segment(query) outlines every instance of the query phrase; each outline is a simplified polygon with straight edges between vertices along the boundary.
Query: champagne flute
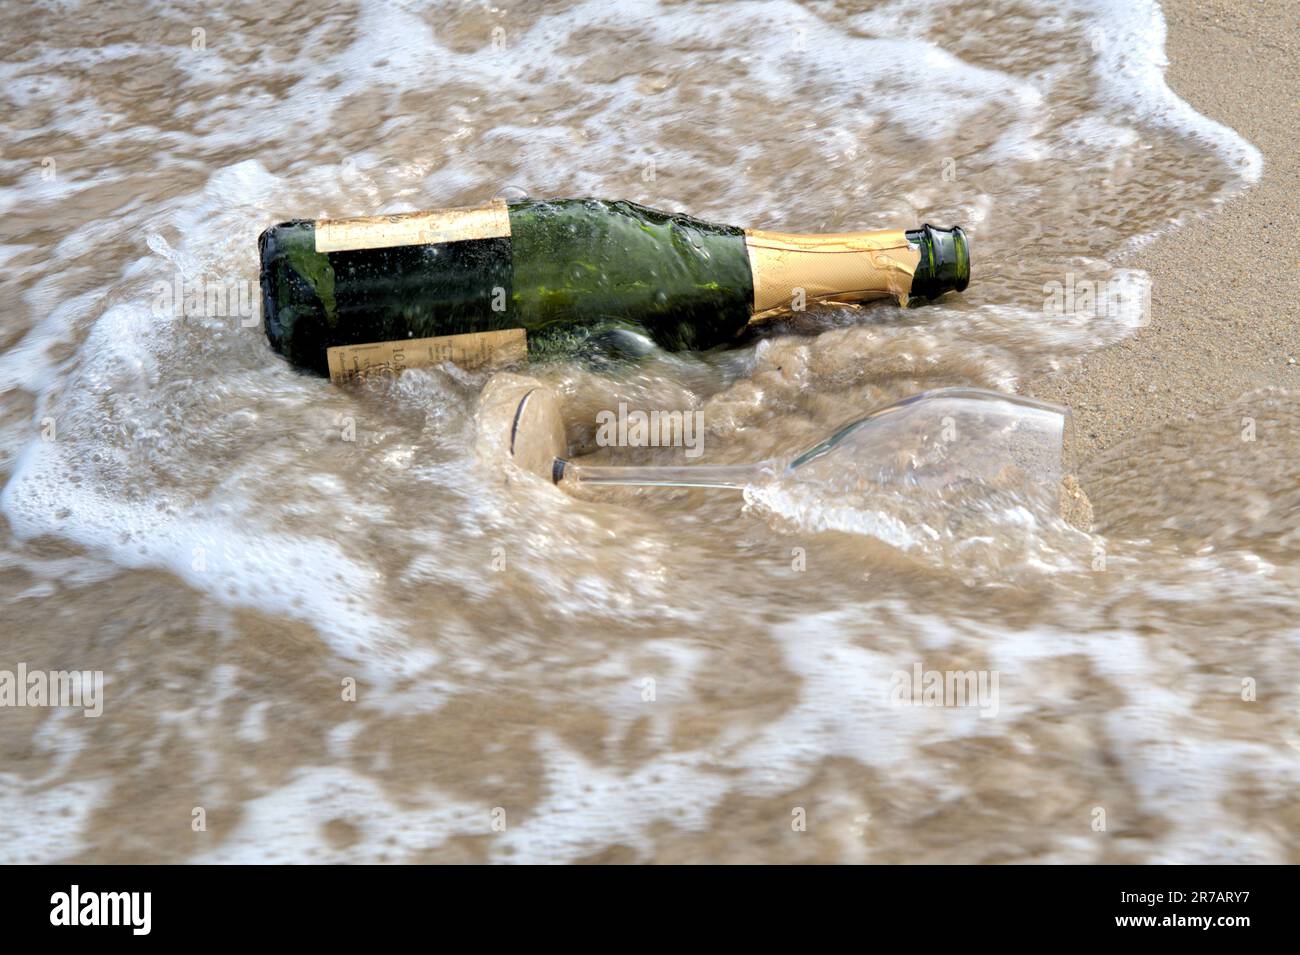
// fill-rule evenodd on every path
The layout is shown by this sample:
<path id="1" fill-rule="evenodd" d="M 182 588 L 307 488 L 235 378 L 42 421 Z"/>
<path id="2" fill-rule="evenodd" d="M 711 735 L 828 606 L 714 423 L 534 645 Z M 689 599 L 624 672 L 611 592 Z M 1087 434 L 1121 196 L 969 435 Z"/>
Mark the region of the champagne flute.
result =
<path id="1" fill-rule="evenodd" d="M 945 388 L 927 391 L 876 408 L 838 428 L 824 440 L 802 452 L 776 456 L 748 464 L 661 466 L 589 464 L 567 458 L 563 422 L 558 401 L 551 391 L 540 387 L 527 391 L 518 402 L 511 424 L 508 446 L 511 458 L 524 469 L 548 478 L 563 489 L 606 485 L 721 489 L 739 491 L 777 485 L 845 500 L 890 488 L 916 488 L 928 491 L 975 485 L 1032 498 L 1043 497 L 1058 504 L 1060 483 L 1071 471 L 1071 418 L 1067 408 L 1038 400 L 976 388 Z"/>

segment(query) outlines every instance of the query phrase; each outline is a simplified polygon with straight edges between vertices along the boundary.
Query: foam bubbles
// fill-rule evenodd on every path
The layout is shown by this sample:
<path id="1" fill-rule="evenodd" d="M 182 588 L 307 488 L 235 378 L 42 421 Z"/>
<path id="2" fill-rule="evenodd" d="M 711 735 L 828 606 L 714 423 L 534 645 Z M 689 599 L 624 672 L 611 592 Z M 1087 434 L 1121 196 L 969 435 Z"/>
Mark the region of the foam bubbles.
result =
<path id="1" fill-rule="evenodd" d="M 1152 583 L 1136 558 L 1112 557 L 1129 582 L 1106 608 L 1084 599 L 1072 608 L 1081 630 L 969 619 L 989 595 L 941 614 L 929 583 L 961 595 L 957 582 L 1034 588 L 1083 566 L 1099 543 L 1002 501 L 951 527 L 944 503 L 912 497 L 855 506 L 768 489 L 741 504 L 673 493 L 580 500 L 505 474 L 474 412 L 487 375 L 444 368 L 407 373 L 396 383 L 346 391 L 294 371 L 269 351 L 254 315 L 189 315 L 154 308 L 157 282 L 257 283 L 256 234 L 280 218 L 406 211 L 486 198 L 508 184 L 531 194 L 621 196 L 744 226 L 830 230 L 955 221 L 971 226 L 978 271 L 969 294 L 922 312 L 838 310 L 780 328 L 757 345 L 710 360 L 661 356 L 626 375 L 550 365 L 536 373 L 565 396 L 578 446 L 591 413 L 621 396 L 706 409 L 711 450 L 753 460 L 820 437 L 843 418 L 912 389 L 962 382 L 1013 390 L 1026 369 L 1118 340 L 1145 321 L 1142 272 L 1113 264 L 1137 244 L 1259 179 L 1259 150 L 1178 98 L 1163 80 L 1164 19 L 1152 0 L 1028 0 L 959 19 L 922 0 L 895 0 L 858 13 L 775 0 L 704 5 L 586 2 L 504 11 L 374 3 L 269 37 L 214 9 L 205 51 L 181 42 L 191 25 L 159 8 L 165 42 L 77 38 L 75 17 L 25 61 L 0 64 L 7 102 L 0 210 L 20 232 L 0 248 L 7 284 L 0 394 L 17 412 L 0 423 L 13 462 L 0 502 L 11 531 L 0 564 L 33 577 L 16 599 L 53 595 L 137 569 L 163 570 L 204 596 L 193 627 L 235 633 L 243 609 L 310 625 L 329 659 L 370 680 L 355 716 L 322 730 L 331 765 L 295 764 L 241 806 L 240 823 L 203 861 L 386 861 L 444 849 L 454 835 L 490 835 L 492 803 L 425 788 L 395 798 L 379 762 L 357 770 L 364 721 L 445 710 L 448 702 L 477 691 L 537 731 L 518 745 L 542 780 L 537 797 L 486 850 L 494 861 L 571 861 L 616 844 L 649 858 L 669 830 L 696 841 L 732 794 L 768 799 L 806 785 L 837 760 L 880 774 L 878 787 L 844 786 L 852 812 L 978 797 L 978 784 L 949 775 L 952 739 L 1051 752 L 1072 697 L 1043 676 L 1078 665 L 1096 670 L 1115 716 L 1088 724 L 1073 756 L 1108 748 L 1141 807 L 1176 822 L 1149 841 L 1170 861 L 1196 861 L 1195 835 L 1237 823 L 1167 735 L 1197 714 L 1187 690 L 1145 694 L 1178 666 L 1136 630 L 1164 624 L 1157 609 L 1226 579 L 1236 600 L 1269 591 L 1261 567 L 1208 557 Z M 70 780 L 0 778 L 0 843 L 8 861 L 50 861 L 50 832 L 64 852 L 82 849 L 93 808 L 112 797 L 112 779 Z M 886 698 L 889 672 L 939 650 L 980 654 L 1012 684 L 996 730 L 974 712 L 898 710 Z M 1295 784 L 1269 748 L 1213 740 L 1198 740 L 1220 777 L 1246 759 Z M 1119 290 L 1057 315 L 1042 307 L 1048 284 L 1077 281 Z M 253 699 L 229 727 L 249 747 L 271 736 L 270 711 Z M 823 560 L 815 587 L 789 569 L 796 546 Z M 1097 852 L 1056 826 L 1048 842 L 1076 862 Z M 1251 833 L 1234 845 L 1253 860 L 1277 857 L 1273 840 Z M 238 702 L 229 664 L 204 675 L 219 699 Z M 44 536 L 80 544 L 87 557 L 40 557 Z M 200 791 L 222 767 L 213 756 L 185 784 Z M 57 176 L 42 176 L 45 141 L 61 142 Z M 876 853 L 857 832 L 842 837 L 853 859 Z M 648 714 L 638 693 L 652 674 L 661 694 Z M 565 720 L 584 706 L 596 745 Z M 188 717 L 153 712 L 143 732 Z"/>

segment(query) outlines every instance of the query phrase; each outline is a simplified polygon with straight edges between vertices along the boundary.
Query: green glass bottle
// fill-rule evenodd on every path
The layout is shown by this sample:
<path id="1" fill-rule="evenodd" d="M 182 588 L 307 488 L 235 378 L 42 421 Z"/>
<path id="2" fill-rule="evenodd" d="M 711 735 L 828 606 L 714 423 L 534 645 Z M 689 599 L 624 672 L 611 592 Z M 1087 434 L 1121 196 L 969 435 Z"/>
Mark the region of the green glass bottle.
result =
<path id="1" fill-rule="evenodd" d="M 373 343 L 393 343 L 521 329 L 532 349 L 555 337 L 613 325 L 640 328 L 666 349 L 708 349 L 734 340 L 755 319 L 824 301 L 851 302 L 891 296 L 905 303 L 965 289 L 969 278 L 969 249 L 962 229 L 921 228 L 826 235 L 805 235 L 749 230 L 652 210 L 627 201 L 567 200 L 505 202 L 432 212 L 338 220 L 294 220 L 267 229 L 259 238 L 265 328 L 271 345 L 296 365 L 324 374 L 331 372 L 329 349 Z"/>

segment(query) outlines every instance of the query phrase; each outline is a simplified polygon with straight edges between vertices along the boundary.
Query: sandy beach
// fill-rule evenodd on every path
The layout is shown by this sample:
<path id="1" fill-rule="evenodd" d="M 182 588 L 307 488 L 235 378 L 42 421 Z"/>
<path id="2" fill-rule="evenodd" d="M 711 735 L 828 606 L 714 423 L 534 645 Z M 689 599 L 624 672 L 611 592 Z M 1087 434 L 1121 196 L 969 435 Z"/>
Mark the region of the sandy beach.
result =
<path id="1" fill-rule="evenodd" d="M 1300 195 L 1296 168 L 1300 70 L 1296 39 L 1300 34 L 1300 7 L 1284 3 L 1234 2 L 1230 0 L 1166 0 L 1168 84 L 1201 113 L 1236 130 L 1262 150 L 1265 165 L 1261 181 L 1221 207 L 1157 240 L 1124 264 L 1148 270 L 1152 283 L 1150 324 L 1112 347 L 1089 353 L 1077 364 L 1030 382 L 1026 390 L 1036 396 L 1068 405 L 1073 411 L 1085 484 L 1090 467 L 1103 465 L 1107 451 L 1164 423 L 1184 419 L 1194 428 L 1215 420 L 1217 410 L 1257 389 L 1300 386 L 1300 308 L 1295 237 L 1300 230 Z"/>
<path id="2" fill-rule="evenodd" d="M 0 41 L 0 200 L 12 238 L 0 251 L 0 605 L 9 638 L 0 654 L 0 862 L 336 863 L 449 862 L 1300 863 L 1300 482 L 1300 307 L 1295 275 L 1300 8 L 1277 0 L 990 0 L 959 12 L 922 0 L 833 4 L 576 0 L 505 8 L 433 2 L 203 7 L 14 3 Z M 1061 422 L 996 432 L 1047 446 L 989 450 L 982 411 L 884 419 L 809 469 L 744 489 L 602 488 L 572 494 L 506 460 L 512 420 L 482 400 L 499 372 L 440 365 L 348 388 L 296 371 L 269 348 L 259 313 L 258 235 L 276 222 L 479 205 L 501 189 L 541 197 L 616 197 L 746 227 L 814 233 L 962 223 L 975 242 L 971 288 L 921 307 L 821 308 L 712 353 L 660 353 L 627 365 L 562 355 L 508 370 L 558 394 L 574 464 L 738 465 L 817 447 L 851 420 L 915 394 L 950 387 L 1032 395 L 1073 409 L 1080 479 L 1096 520 L 1070 527 L 1022 472 L 1057 466 Z M 596 425 L 623 408 L 703 421 L 704 453 L 602 438 Z M 1107 288 L 1148 275 L 1152 309 L 1046 307 L 1040 293 L 1068 275 Z M 63 687 L 78 673 L 94 701 L 28 693 L 20 673 Z"/>

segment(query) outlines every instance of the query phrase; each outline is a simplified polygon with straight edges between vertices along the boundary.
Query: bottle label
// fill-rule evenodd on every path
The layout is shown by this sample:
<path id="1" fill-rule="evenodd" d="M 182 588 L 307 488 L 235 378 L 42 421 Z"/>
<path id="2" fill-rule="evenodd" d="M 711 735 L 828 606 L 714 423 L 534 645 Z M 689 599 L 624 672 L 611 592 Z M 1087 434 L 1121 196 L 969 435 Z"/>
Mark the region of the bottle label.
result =
<path id="1" fill-rule="evenodd" d="M 809 235 L 747 230 L 746 239 L 754 290 L 753 310 L 755 315 L 778 310 L 799 310 L 807 303 L 818 301 L 856 302 L 892 296 L 905 305 L 920 256 L 907 240 L 905 230 Z"/>
<path id="2" fill-rule="evenodd" d="M 345 384 L 371 374 L 395 376 L 407 368 L 434 366 L 449 361 L 468 369 L 495 366 L 521 361 L 527 357 L 526 329 L 514 328 L 484 332 L 331 347 L 326 350 L 330 379 L 336 384 Z"/>
<path id="3" fill-rule="evenodd" d="M 511 235 L 509 215 L 505 201 L 495 200 L 487 205 L 444 209 L 436 211 L 330 220 L 317 220 L 315 224 L 315 251 L 323 253 L 435 244 L 507 237 Z"/>

